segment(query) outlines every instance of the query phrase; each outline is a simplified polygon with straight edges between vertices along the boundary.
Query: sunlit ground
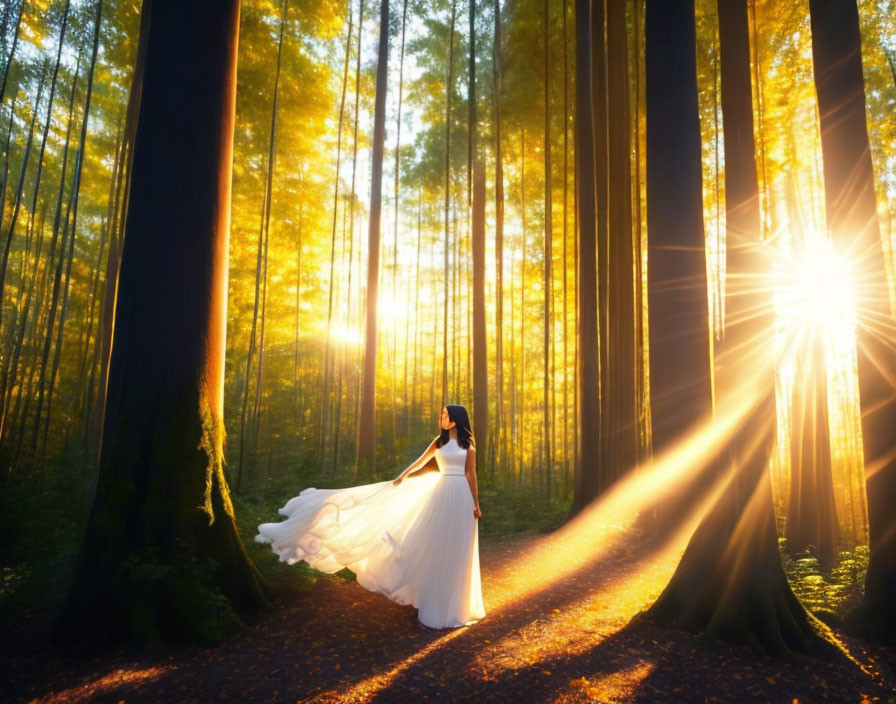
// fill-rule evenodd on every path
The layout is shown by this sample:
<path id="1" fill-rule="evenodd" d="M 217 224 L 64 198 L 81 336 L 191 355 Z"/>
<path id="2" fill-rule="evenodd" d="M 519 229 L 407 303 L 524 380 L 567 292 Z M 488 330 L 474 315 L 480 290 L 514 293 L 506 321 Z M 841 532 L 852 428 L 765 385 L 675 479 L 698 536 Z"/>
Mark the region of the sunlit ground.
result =
<path id="1" fill-rule="evenodd" d="M 524 553 L 509 556 L 485 584 L 486 621 L 501 635 L 478 646 L 475 661 L 484 682 L 516 669 L 537 667 L 558 656 L 581 654 L 623 627 L 633 616 L 651 604 L 665 587 L 693 530 L 724 487 L 723 477 L 660 544 L 638 543 L 637 519 L 669 493 L 706 470 L 704 458 L 712 456 L 733 434 L 756 396 L 744 389 L 743 404 L 722 414 L 665 454 L 640 467 L 557 531 L 526 543 Z M 433 640 L 421 650 L 384 672 L 359 682 L 344 695 L 347 700 L 364 699 L 388 688 L 400 674 L 466 635 L 471 627 L 454 630 Z M 580 682 L 575 686 L 585 692 L 597 687 L 629 694 L 650 671 L 648 666 L 620 670 L 602 681 Z M 509 541 L 505 551 L 515 551 L 517 542 Z"/>
<path id="2" fill-rule="evenodd" d="M 36 702 L 72 702 L 91 701 L 98 697 L 110 697 L 111 693 L 128 686 L 147 684 L 159 679 L 169 671 L 171 667 L 164 666 L 160 667 L 149 667 L 136 669 L 126 668 L 118 668 L 93 680 L 74 686 L 62 691 L 49 694 Z"/>

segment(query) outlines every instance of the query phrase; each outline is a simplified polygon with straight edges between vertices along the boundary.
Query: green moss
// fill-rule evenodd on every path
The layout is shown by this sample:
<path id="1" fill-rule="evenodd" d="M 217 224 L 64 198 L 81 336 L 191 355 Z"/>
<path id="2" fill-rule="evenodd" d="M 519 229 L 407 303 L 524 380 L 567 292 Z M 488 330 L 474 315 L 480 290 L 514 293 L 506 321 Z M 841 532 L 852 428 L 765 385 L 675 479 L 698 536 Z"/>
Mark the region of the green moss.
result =
<path id="1" fill-rule="evenodd" d="M 811 552 L 796 556 L 790 556 L 785 549 L 781 550 L 785 572 L 793 590 L 807 609 L 827 622 L 836 621 L 845 617 L 849 610 L 855 606 L 861 598 L 865 574 L 868 565 L 869 551 L 867 546 L 858 546 L 853 548 L 843 547 L 839 551 L 832 567 L 827 570 L 823 570 L 816 555 Z"/>

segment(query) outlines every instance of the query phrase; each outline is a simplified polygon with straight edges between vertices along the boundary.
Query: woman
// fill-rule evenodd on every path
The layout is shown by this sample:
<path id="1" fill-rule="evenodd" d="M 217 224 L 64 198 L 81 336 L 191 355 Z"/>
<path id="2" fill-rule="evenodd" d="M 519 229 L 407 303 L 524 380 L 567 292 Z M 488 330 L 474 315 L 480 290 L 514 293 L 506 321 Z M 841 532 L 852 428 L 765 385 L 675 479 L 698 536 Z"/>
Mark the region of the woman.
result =
<path id="1" fill-rule="evenodd" d="M 466 626 L 484 617 L 479 563 L 477 519 L 481 516 L 476 475 L 476 456 L 468 413 L 462 405 L 447 405 L 441 411 L 439 436 L 432 441 L 424 453 L 393 480 L 342 489 L 306 489 L 279 510 L 286 521 L 260 524 L 256 541 L 269 542 L 281 560 L 291 564 L 301 560 L 322 571 L 334 572 L 346 567 L 356 573 L 359 584 L 372 591 L 380 591 L 397 602 L 418 607 L 418 620 L 427 627 L 440 628 Z M 422 472 L 435 458 L 439 473 Z M 416 474 L 409 482 L 404 478 Z"/>

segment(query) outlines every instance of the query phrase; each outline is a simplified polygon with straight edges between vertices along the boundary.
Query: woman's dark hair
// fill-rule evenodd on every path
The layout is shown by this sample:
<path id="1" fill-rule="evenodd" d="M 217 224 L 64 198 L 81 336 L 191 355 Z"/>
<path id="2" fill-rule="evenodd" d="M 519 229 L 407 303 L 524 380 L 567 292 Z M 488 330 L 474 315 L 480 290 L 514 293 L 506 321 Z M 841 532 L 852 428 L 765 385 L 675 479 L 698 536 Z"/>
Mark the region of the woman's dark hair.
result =
<path id="1" fill-rule="evenodd" d="M 445 406 L 450 420 L 456 424 L 457 436 L 457 441 L 460 447 L 467 449 L 471 446 L 475 446 L 475 442 L 468 413 L 465 407 L 461 405 L 449 404 Z M 449 430 L 443 429 L 436 443 L 436 447 L 443 447 L 449 440 Z"/>

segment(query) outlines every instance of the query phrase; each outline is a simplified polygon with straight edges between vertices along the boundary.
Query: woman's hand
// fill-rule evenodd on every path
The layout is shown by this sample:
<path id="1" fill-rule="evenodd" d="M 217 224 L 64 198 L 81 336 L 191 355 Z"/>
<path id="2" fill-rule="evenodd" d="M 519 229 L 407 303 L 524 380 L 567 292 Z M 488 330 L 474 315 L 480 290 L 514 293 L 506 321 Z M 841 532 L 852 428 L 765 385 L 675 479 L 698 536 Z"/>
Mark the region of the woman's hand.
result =
<path id="1" fill-rule="evenodd" d="M 473 511 L 473 515 L 475 519 L 476 519 L 480 518 L 482 514 L 481 510 L 479 506 L 476 506 Z"/>
<path id="2" fill-rule="evenodd" d="M 402 481 L 403 480 L 403 476 L 399 476 L 399 477 L 392 481 L 394 486 L 398 486 Z"/>

